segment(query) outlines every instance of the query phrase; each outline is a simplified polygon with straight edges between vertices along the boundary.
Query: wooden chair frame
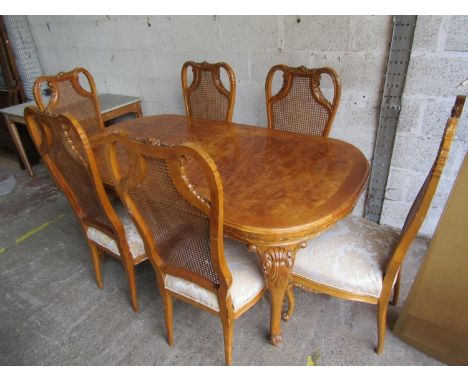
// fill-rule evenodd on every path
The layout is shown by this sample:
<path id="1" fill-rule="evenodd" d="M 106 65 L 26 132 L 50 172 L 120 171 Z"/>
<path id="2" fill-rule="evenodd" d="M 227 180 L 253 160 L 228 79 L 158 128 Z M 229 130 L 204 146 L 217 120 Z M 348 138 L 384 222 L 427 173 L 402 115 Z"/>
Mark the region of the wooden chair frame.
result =
<path id="1" fill-rule="evenodd" d="M 329 135 L 338 107 L 341 95 L 341 82 L 339 77 L 335 70 L 329 67 L 309 69 L 304 66 L 296 67 L 291 67 L 280 64 L 272 67 L 268 72 L 265 85 L 267 117 L 268 121 L 268 128 L 275 129 L 275 116 L 273 110 L 273 105 L 288 96 L 290 92 L 293 83 L 294 77 L 305 77 L 310 79 L 310 91 L 316 101 L 321 105 L 325 107 L 329 115 L 328 121 L 321 135 L 326 137 Z M 334 88 L 333 100 L 330 102 L 325 98 L 320 89 L 320 78 L 322 74 L 328 75 L 332 80 Z M 283 85 L 277 94 L 272 95 L 272 85 L 275 74 L 279 71 L 283 73 Z M 306 113 L 306 110 L 300 112 Z"/>
<path id="2" fill-rule="evenodd" d="M 223 327 L 225 354 L 225 360 L 229 366 L 232 362 L 232 341 L 234 320 L 259 301 L 265 292 L 266 287 L 254 298 L 240 310 L 234 312 L 229 290 L 232 283 L 232 277 L 224 256 L 224 248 L 223 225 L 224 214 L 223 210 L 224 196 L 220 175 L 214 162 L 204 150 L 197 144 L 188 142 L 177 146 L 165 146 L 158 141 L 147 139 L 142 142 L 128 139 L 124 134 L 109 134 L 104 138 L 106 156 L 116 189 L 123 202 L 127 207 L 143 239 L 146 251 L 149 255 L 150 261 L 155 271 L 158 285 L 164 304 L 168 345 L 173 346 L 173 315 L 172 296 L 219 316 Z M 166 263 L 158 252 L 157 245 L 154 241 L 149 227 L 128 193 L 145 178 L 146 165 L 142 155 L 164 160 L 174 185 L 185 200 L 208 216 L 210 221 L 210 254 L 213 266 L 219 278 L 219 286 L 203 277 L 190 271 L 172 266 Z M 165 275 L 171 275 L 185 279 L 199 285 L 218 296 L 219 312 L 179 294 L 165 288 Z M 188 179 L 185 166 L 188 158 L 194 159 L 200 166 L 205 176 L 210 194 L 210 200 L 205 199 L 195 188 Z M 124 148 L 130 164 L 128 172 L 123 175 L 118 164 L 116 144 L 120 149 Z"/>
<path id="3" fill-rule="evenodd" d="M 36 79 L 33 86 L 33 93 L 35 101 L 40 111 L 43 111 L 55 114 L 54 110 L 59 101 L 60 95 L 58 91 L 58 87 L 59 83 L 68 82 L 71 84 L 76 93 L 91 100 L 99 129 L 104 130 L 104 125 L 100 111 L 100 106 L 95 83 L 93 77 L 85 68 L 78 67 L 66 72 L 59 72 L 58 74 L 51 76 L 41 76 Z M 50 99 L 46 104 L 42 94 L 42 87 L 45 82 L 51 90 Z M 80 84 L 80 74 L 84 75 L 89 84 L 90 91 L 88 91 Z"/>
<path id="4" fill-rule="evenodd" d="M 184 63 L 181 72 L 182 89 L 184 98 L 184 102 L 187 116 L 192 118 L 194 114 L 192 108 L 190 101 L 190 95 L 200 86 L 201 80 L 201 71 L 210 71 L 215 86 L 218 92 L 228 100 L 228 109 L 224 120 L 231 123 L 234 109 L 236 92 L 236 81 L 234 72 L 230 66 L 225 62 L 213 63 L 204 62 L 200 63 L 189 61 Z M 222 68 L 227 72 L 229 80 L 230 90 L 226 89 L 220 78 L 220 69 Z M 190 85 L 187 82 L 189 68 L 192 68 L 193 75 L 193 79 Z"/>
<path id="5" fill-rule="evenodd" d="M 390 297 L 393 291 L 392 305 L 396 305 L 399 297 L 401 274 L 401 266 L 410 245 L 417 234 L 426 216 L 429 209 L 447 159 L 452 141 L 464 106 L 466 96 L 458 96 L 452 109 L 451 116 L 447 122 L 435 161 L 411 208 L 404 225 L 398 242 L 395 247 L 384 272 L 381 294 L 378 298 L 352 293 L 318 283 L 293 274 L 293 284 L 303 289 L 326 294 L 348 300 L 358 301 L 378 305 L 377 314 L 378 340 L 377 353 L 383 353 L 386 329 L 386 318 Z M 289 320 L 294 309 L 294 294 L 291 286 L 286 294 L 290 304 L 288 310 L 282 314 L 285 321 Z"/>
<path id="6" fill-rule="evenodd" d="M 104 188 L 92 149 L 87 135 L 76 119 L 68 113 L 56 116 L 41 112 L 36 107 L 26 107 L 25 112 L 25 119 L 30 134 L 50 172 L 69 201 L 79 221 L 85 237 L 90 248 L 97 283 L 99 288 L 103 287 L 101 264 L 103 257 L 103 252 L 121 261 L 128 278 L 132 308 L 136 313 L 139 309 L 136 286 L 134 267 L 148 258 L 144 255 L 133 259 L 126 239 L 124 227 L 111 204 Z M 54 118 L 64 125 L 76 131 L 83 145 L 89 172 L 91 176 L 94 191 L 102 210 L 110 222 L 115 233 L 111 232 L 107 227 L 94 220 L 90 220 L 79 203 L 76 194 L 48 153 L 50 149 L 52 137 L 48 121 Z M 90 240 L 87 235 L 88 227 L 93 227 L 103 232 L 117 242 L 120 256 Z M 83 159 L 76 158 L 79 162 Z"/>

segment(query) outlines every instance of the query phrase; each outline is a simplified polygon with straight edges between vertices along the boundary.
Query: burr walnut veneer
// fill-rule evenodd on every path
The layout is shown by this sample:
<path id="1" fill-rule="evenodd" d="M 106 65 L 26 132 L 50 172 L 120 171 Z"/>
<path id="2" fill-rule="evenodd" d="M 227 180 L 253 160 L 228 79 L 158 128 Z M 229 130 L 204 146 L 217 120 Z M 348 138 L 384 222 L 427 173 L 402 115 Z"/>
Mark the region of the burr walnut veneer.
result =
<path id="1" fill-rule="evenodd" d="M 224 234 L 247 244 L 250 250 L 257 253 L 266 279 L 271 298 L 271 340 L 273 344 L 281 343 L 281 310 L 286 291 L 291 280 L 291 273 L 297 250 L 305 245 L 307 239 L 314 237 L 350 213 L 355 205 L 366 183 L 369 170 L 368 162 L 362 153 L 351 144 L 332 138 L 306 135 L 218 121 L 195 119 L 177 115 L 158 115 L 127 121 L 108 128 L 105 132 L 96 134 L 92 139 L 103 181 L 112 186 L 111 176 L 107 168 L 103 147 L 103 136 L 113 132 L 125 133 L 129 138 L 153 138 L 165 144 L 180 144 L 184 142 L 197 142 L 215 162 L 221 176 L 224 192 Z M 208 186 L 196 175 L 204 172 L 194 170 L 195 162 L 187 164 L 190 181 L 204 197 L 209 198 Z M 128 165 L 124 154 L 117 154 L 122 166 Z"/>

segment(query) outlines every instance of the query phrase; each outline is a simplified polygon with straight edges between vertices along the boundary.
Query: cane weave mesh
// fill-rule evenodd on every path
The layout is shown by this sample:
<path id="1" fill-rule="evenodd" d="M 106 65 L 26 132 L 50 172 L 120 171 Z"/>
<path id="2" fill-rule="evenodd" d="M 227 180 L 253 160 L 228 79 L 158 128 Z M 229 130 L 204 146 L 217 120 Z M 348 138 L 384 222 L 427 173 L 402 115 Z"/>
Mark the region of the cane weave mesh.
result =
<path id="1" fill-rule="evenodd" d="M 437 156 L 426 178 L 411 207 L 402 230 L 403 235 L 413 223 L 417 215 L 420 211 L 430 183 L 433 178 L 437 176 L 439 178 L 444 167 L 446 159 L 448 156 L 454 133 L 458 123 L 458 119 L 454 126 L 447 125 L 444 131 L 439 148 Z M 423 211 L 424 215 L 421 220 L 420 225 L 427 212 Z M 431 200 L 434 195 L 430 195 Z M 427 208 L 429 208 L 428 204 Z"/>
<path id="2" fill-rule="evenodd" d="M 52 89 L 52 91 L 57 93 L 57 102 L 49 104 L 46 109 L 49 112 L 53 114 L 61 114 L 67 112 L 71 114 L 74 118 L 78 120 L 87 134 L 91 135 L 101 130 L 102 126 L 99 110 L 96 109 L 93 100 L 93 96 L 86 96 L 78 93 L 70 79 L 55 80 Z"/>
<path id="3" fill-rule="evenodd" d="M 146 163 L 146 173 L 143 180 L 128 192 L 150 230 L 161 260 L 168 265 L 186 270 L 207 279 L 219 286 L 219 279 L 212 262 L 210 252 L 210 222 L 205 213 L 188 203 L 174 186 L 164 160 L 151 157 L 143 156 Z"/>
<path id="4" fill-rule="evenodd" d="M 204 70 L 200 68 L 194 68 L 198 73 L 200 80 L 197 88 L 190 93 L 188 97 L 191 113 L 191 117 L 212 120 L 226 120 L 229 106 L 229 97 L 222 93 L 216 88 L 211 69 L 209 70 Z"/>
<path id="5" fill-rule="evenodd" d="M 321 136 L 327 125 L 331 113 L 328 109 L 317 101 L 312 93 L 311 86 L 311 77 L 293 76 L 291 78 L 292 84 L 289 92 L 285 97 L 275 102 L 272 106 L 274 128 L 280 130 Z"/>
<path id="6" fill-rule="evenodd" d="M 405 233 L 412 224 L 421 208 L 424 197 L 425 198 L 430 183 L 433 177 L 439 180 L 449 154 L 450 148 L 455 135 L 461 114 L 462 113 L 465 101 L 465 96 L 457 96 L 454 105 L 452 109 L 450 118 L 447 121 L 441 140 L 436 158 L 427 177 L 416 198 L 412 205 L 402 230 L 402 234 Z M 424 215 L 421 220 L 420 225 L 423 219 L 428 211 L 423 211 Z M 432 199 L 435 188 L 430 197 Z M 428 204 L 426 208 L 430 208 Z"/>
<path id="7" fill-rule="evenodd" d="M 88 159 L 82 141 L 73 126 L 64 122 L 56 117 L 42 117 L 42 121 L 48 125 L 44 127 L 50 131 L 51 139 L 50 145 L 47 145 L 46 152 L 41 154 L 48 154 L 53 164 L 58 170 L 70 187 L 76 200 L 90 222 L 96 222 L 105 226 L 110 232 L 115 234 L 113 227 L 103 210 L 96 194 L 95 188 L 89 168 Z"/>
<path id="8" fill-rule="evenodd" d="M 404 226 L 402 230 L 402 234 L 406 232 L 411 225 L 412 225 L 417 213 L 420 209 L 424 198 L 426 194 L 430 181 L 432 177 L 435 166 L 434 165 L 426 178 L 424 183 L 417 195 L 417 196 L 412 205 L 406 219 Z"/>

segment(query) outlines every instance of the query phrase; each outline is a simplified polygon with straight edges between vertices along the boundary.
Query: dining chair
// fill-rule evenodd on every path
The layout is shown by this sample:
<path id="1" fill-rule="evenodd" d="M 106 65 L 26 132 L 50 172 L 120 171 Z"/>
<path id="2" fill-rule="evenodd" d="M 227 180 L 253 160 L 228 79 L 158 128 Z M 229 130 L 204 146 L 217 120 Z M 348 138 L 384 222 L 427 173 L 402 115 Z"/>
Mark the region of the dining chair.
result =
<path id="1" fill-rule="evenodd" d="M 417 234 L 424 220 L 430 206 L 449 153 L 450 148 L 465 101 L 465 96 L 458 96 L 446 125 L 436 158 L 409 212 L 402 230 L 400 234 L 388 228 L 355 216 L 349 216 L 318 237 L 308 241 L 306 248 L 298 250 L 292 276 L 293 284 L 303 289 L 326 294 L 348 300 L 359 301 L 377 305 L 378 340 L 377 353 L 383 352 L 386 329 L 386 319 L 388 304 L 393 290 L 392 305 L 396 305 L 399 297 L 401 274 L 401 267 L 409 246 Z M 287 292 L 289 303 L 288 311 L 283 313 L 283 319 L 290 320 L 294 307 L 294 297 L 292 287 Z"/>
<path id="2" fill-rule="evenodd" d="M 188 117 L 212 120 L 217 120 L 231 122 L 234 109 L 236 90 L 236 82 L 235 75 L 232 69 L 228 64 L 223 62 L 211 64 L 206 62 L 198 63 L 192 61 L 184 62 L 181 72 L 182 88 L 186 112 Z M 221 68 L 227 73 L 229 84 L 229 91 L 223 84 L 221 78 Z M 192 71 L 192 80 L 190 84 L 188 82 L 188 71 L 190 67 Z"/>
<path id="3" fill-rule="evenodd" d="M 33 86 L 33 93 L 36 104 L 40 111 L 45 111 L 54 114 L 70 113 L 76 119 L 87 134 L 91 135 L 103 130 L 104 126 L 101 115 L 99 102 L 94 81 L 92 75 L 84 68 L 79 67 L 67 72 L 61 72 L 52 76 L 41 76 L 36 79 Z M 48 95 L 44 96 L 44 91 L 48 91 Z"/>
<path id="4" fill-rule="evenodd" d="M 135 312 L 139 310 L 135 280 L 135 266 L 147 259 L 142 239 L 122 204 L 114 209 L 104 189 L 94 155 L 86 134 L 78 121 L 69 113 L 54 115 L 40 111 L 34 107 L 27 107 L 25 111 L 25 119 L 31 136 L 38 150 L 46 164 L 51 174 L 62 190 L 69 201 L 78 219 L 90 249 L 97 283 L 99 288 L 103 287 L 101 267 L 101 262 L 105 253 L 121 261 L 128 278 L 132 307 Z"/>
<path id="5" fill-rule="evenodd" d="M 341 93 L 341 85 L 339 76 L 334 69 L 327 67 L 309 69 L 303 66 L 295 68 L 284 65 L 275 65 L 268 72 L 265 86 L 268 127 L 273 129 L 320 136 L 328 136 L 338 107 Z M 321 79 L 323 75 L 330 77 L 333 85 L 333 96 L 331 102 L 322 94 Z M 275 75 L 278 71 L 283 74 L 282 86 L 276 94 L 272 95 Z"/>
<path id="6" fill-rule="evenodd" d="M 255 257 L 248 253 L 246 245 L 223 237 L 223 190 L 220 176 L 214 162 L 202 148 L 194 143 L 186 143 L 176 146 L 165 145 L 155 140 L 148 139 L 133 141 L 120 134 L 113 134 L 106 137 L 106 156 L 118 194 L 128 209 L 143 239 L 147 254 L 155 271 L 158 285 L 164 304 L 168 345 L 173 346 L 173 310 L 172 297 L 179 299 L 220 317 L 224 335 L 225 361 L 229 366 L 232 362 L 232 341 L 234 321 L 257 302 L 265 294 L 266 284 Z M 117 151 L 125 152 L 130 164 L 129 170 L 123 172 L 118 161 Z M 198 169 L 195 176 L 207 187 L 203 192 L 194 186 L 192 175 L 187 169 Z"/>

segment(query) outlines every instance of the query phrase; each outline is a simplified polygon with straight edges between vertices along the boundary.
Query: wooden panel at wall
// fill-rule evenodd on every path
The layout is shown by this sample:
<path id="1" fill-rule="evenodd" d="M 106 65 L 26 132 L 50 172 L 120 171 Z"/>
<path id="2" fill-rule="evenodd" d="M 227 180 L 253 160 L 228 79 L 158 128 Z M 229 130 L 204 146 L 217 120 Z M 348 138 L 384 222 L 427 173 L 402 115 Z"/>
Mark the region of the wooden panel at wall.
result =
<path id="1" fill-rule="evenodd" d="M 423 263 L 410 292 L 404 307 L 396 323 L 394 331 L 397 336 L 428 354 L 449 364 L 468 365 L 468 154 L 467 154 L 441 218 Z"/>

